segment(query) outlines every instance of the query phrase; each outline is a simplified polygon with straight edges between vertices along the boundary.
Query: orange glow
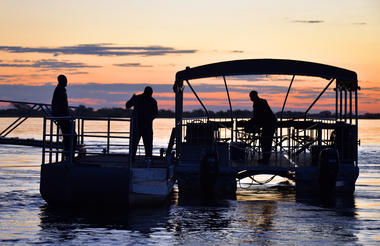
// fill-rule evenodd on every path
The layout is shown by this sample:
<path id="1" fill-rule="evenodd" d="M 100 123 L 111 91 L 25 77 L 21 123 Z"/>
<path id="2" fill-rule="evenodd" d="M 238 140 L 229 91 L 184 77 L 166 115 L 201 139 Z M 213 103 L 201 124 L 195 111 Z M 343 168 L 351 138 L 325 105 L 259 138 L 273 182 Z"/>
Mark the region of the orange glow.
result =
<path id="1" fill-rule="evenodd" d="M 76 99 L 70 98 L 67 100 L 71 103 L 77 103 L 91 105 L 98 105 L 105 104 L 107 101 L 103 99 L 98 99 L 86 98 L 82 98 Z"/>
<path id="2" fill-rule="evenodd" d="M 11 106 L 11 104 L 6 102 L 0 102 L 0 106 L 5 107 Z"/>
<path id="3" fill-rule="evenodd" d="M 7 34 L 0 37 L 0 85 L 13 85 L 17 84 L 32 85 L 56 84 L 57 75 L 63 74 L 67 75 L 69 85 L 94 83 L 105 84 L 174 84 L 176 72 L 183 70 L 188 66 L 193 67 L 216 62 L 241 59 L 274 58 L 310 61 L 340 67 L 357 72 L 361 90 L 359 112 L 379 112 L 380 104 L 380 59 L 379 32 L 380 28 L 379 5 L 376 1 L 361 1 L 347 0 L 343 9 L 340 4 L 329 1 L 308 2 L 292 1 L 286 4 L 279 4 L 275 1 L 243 1 L 238 4 L 219 3 L 215 12 L 215 5 L 197 0 L 186 6 L 191 11 L 185 13 L 181 10 L 186 7 L 183 3 L 151 3 L 151 8 L 145 8 L 142 2 L 131 3 L 126 1 L 99 2 L 90 5 L 87 1 L 70 1 L 64 4 L 54 1 L 45 2 L 44 9 L 30 1 L 6 1 L 2 3 L 1 32 Z M 247 89 L 247 93 L 231 91 L 231 98 L 235 106 L 251 105 L 248 96 L 249 87 L 240 86 L 234 89 Z M 226 92 L 198 92 L 201 98 L 220 106 L 226 104 L 216 99 L 227 99 Z M 272 107 L 281 107 L 287 90 L 282 93 L 261 94 Z M 90 93 L 72 102 L 93 105 L 111 104 L 94 97 Z M 268 82 L 272 78 L 263 76 L 259 81 L 232 80 L 227 78 L 228 85 L 250 85 L 256 83 Z M 194 88 L 203 83 L 207 85 L 223 84 L 221 77 L 194 81 Z M 295 108 L 305 104 L 310 104 L 312 100 L 297 98 L 298 93 L 293 93 L 290 98 Z M 108 91 L 106 95 L 129 95 L 136 92 Z M 158 97 L 173 98 L 175 93 L 162 92 L 153 94 Z M 99 46 L 98 50 L 90 49 L 77 51 L 82 45 Z M 113 47 L 117 52 L 101 53 L 108 47 Z M 280 85 L 287 87 L 291 78 L 283 76 L 287 82 Z M 194 98 L 190 93 L 185 93 L 184 99 Z M 188 14 L 201 8 L 197 15 Z M 161 47 L 162 53 L 151 52 Z M 327 105 L 316 105 L 316 108 L 325 108 Z M 25 100 L 23 98 L 8 98 L 14 100 Z M 296 77 L 295 84 L 302 84 Z M 332 100 L 323 99 L 325 104 Z M 66 14 L 71 12 L 70 19 Z M 0 98 L 5 95 L 0 92 Z M 117 53 L 122 50 L 124 54 Z"/>

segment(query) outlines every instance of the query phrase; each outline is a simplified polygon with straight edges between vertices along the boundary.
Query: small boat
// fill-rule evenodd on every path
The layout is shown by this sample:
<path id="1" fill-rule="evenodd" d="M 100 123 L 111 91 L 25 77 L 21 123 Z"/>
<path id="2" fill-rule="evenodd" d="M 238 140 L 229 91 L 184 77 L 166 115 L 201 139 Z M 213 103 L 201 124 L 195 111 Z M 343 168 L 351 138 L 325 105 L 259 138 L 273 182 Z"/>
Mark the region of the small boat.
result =
<path id="1" fill-rule="evenodd" d="M 177 72 L 174 85 L 176 117 L 175 127 L 176 141 L 176 157 L 178 161 L 176 168 L 179 192 L 197 193 L 204 191 L 226 194 L 236 192 L 236 180 L 250 177 L 255 180 L 253 176 L 263 174 L 276 175 L 295 181 L 297 192 L 319 192 L 323 193 L 340 192 L 353 194 L 355 187 L 355 183 L 359 174 L 358 159 L 358 92 L 359 88 L 356 72 L 328 65 L 304 61 L 276 59 L 249 59 L 214 63 L 186 69 Z M 284 96 L 282 110 L 278 118 L 277 127 L 272 143 L 270 161 L 265 165 L 259 162 L 263 155 L 260 143 L 261 132 L 254 133 L 247 131 L 244 126 L 244 119 L 234 116 L 226 78 L 246 75 L 292 75 L 287 92 Z M 299 117 L 287 117 L 283 114 L 293 82 L 297 76 L 315 77 L 327 80 L 325 86 L 314 100 Z M 192 80 L 212 78 L 221 77 L 222 85 L 226 90 L 226 99 L 230 108 L 230 117 L 219 118 L 210 116 L 206 107 L 191 84 Z M 310 111 L 317 101 L 323 101 L 321 97 L 330 86 L 334 84 L 335 104 L 332 108 L 335 112 L 329 119 L 314 118 L 309 116 Z M 189 87 L 203 109 L 205 117 L 183 118 L 183 93 L 185 86 Z M 246 81 L 244 85 L 254 82 Z"/>
<path id="2" fill-rule="evenodd" d="M 80 148 L 76 148 L 68 153 L 51 144 L 55 139 L 57 143 L 60 135 L 55 123 L 56 117 L 44 117 L 43 143 L 42 158 L 40 186 L 40 192 L 44 200 L 50 205 L 61 206 L 92 207 L 96 206 L 119 207 L 151 206 L 163 203 L 173 191 L 174 180 L 174 167 L 173 162 L 169 155 L 165 157 L 161 156 L 154 156 L 148 160 L 138 154 L 134 162 L 128 153 L 122 153 L 122 149 L 130 149 L 130 132 L 114 132 L 110 126 L 112 121 L 124 121 L 128 124 L 131 119 L 93 118 L 79 117 L 71 118 L 72 122 L 76 122 L 78 133 L 77 137 Z M 85 128 L 85 121 L 100 121 L 107 122 L 107 131 L 88 132 Z M 116 144 L 111 144 L 111 139 L 119 139 Z M 113 147 L 117 147 L 117 153 L 112 152 Z M 74 136 L 74 130 L 70 136 Z"/>

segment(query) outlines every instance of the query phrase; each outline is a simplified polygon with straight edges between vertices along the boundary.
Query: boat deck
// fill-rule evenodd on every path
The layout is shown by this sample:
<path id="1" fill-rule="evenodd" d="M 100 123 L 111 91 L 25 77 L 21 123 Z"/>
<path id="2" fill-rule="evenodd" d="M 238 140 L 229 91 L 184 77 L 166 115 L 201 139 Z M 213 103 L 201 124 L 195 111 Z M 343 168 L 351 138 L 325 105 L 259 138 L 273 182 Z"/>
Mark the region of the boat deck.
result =
<path id="1" fill-rule="evenodd" d="M 268 163 L 262 163 L 258 161 L 262 158 L 260 153 L 254 152 L 249 153 L 245 152 L 235 156 L 228 156 L 225 151 L 219 151 L 219 159 L 218 164 L 220 172 L 226 174 L 237 174 L 237 178 L 239 179 L 250 176 L 260 174 L 277 175 L 295 180 L 295 172 L 301 168 L 308 167 L 312 167 L 313 170 L 312 159 L 310 153 L 301 153 L 291 160 L 287 156 L 287 152 L 282 152 L 272 153 L 271 157 Z M 192 151 L 185 152 L 179 166 L 176 167 L 176 170 L 181 173 L 198 173 L 201 163 L 200 159 L 196 159 L 198 155 L 194 154 L 198 148 L 193 146 L 185 146 Z"/>
<path id="2" fill-rule="evenodd" d="M 233 161 L 232 159 L 228 165 L 238 172 L 238 178 L 242 178 L 246 176 L 249 176 L 257 174 L 269 174 L 278 175 L 292 179 L 295 179 L 294 174 L 298 168 L 307 167 L 311 167 L 312 163 L 310 154 L 303 154 L 297 157 L 295 162 L 286 157 L 284 154 L 274 153 L 268 163 L 263 163 L 259 162 L 259 156 L 255 156 L 249 160 Z"/>
<path id="3" fill-rule="evenodd" d="M 88 165 L 102 167 L 128 167 L 129 163 L 129 154 L 108 154 L 104 155 L 98 154 L 100 155 L 89 155 L 81 157 L 77 157 L 73 160 L 75 165 Z M 145 160 L 145 156 L 136 156 L 136 161 L 132 164 L 132 168 L 162 168 L 167 167 L 167 165 L 164 158 L 160 158 L 159 156 L 153 156 L 152 161 L 149 165 Z"/>
<path id="4" fill-rule="evenodd" d="M 260 157 L 258 156 L 257 155 L 251 158 L 244 160 L 231 160 L 228 166 L 245 169 L 270 168 L 281 168 L 285 169 L 292 170 L 298 167 L 310 167 L 312 164 L 311 158 L 310 154 L 305 155 L 303 154 L 299 156 L 294 160 L 296 161 L 291 160 L 284 155 L 285 154 L 281 154 L 277 153 L 279 154 L 272 154 L 272 155 L 268 163 L 264 163 L 266 164 L 260 162 Z"/>

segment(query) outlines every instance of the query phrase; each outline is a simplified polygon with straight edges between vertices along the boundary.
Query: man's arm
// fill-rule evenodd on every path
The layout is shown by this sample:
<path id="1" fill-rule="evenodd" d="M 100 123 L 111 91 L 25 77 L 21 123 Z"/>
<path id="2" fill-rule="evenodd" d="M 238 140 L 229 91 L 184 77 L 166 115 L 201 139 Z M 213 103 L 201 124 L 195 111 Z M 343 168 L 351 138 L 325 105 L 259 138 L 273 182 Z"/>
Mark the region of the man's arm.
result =
<path id="1" fill-rule="evenodd" d="M 154 99 L 153 111 L 152 120 L 156 118 L 158 114 L 158 110 L 157 101 Z"/>
<path id="2" fill-rule="evenodd" d="M 54 92 L 52 102 L 52 112 L 53 116 L 68 116 L 69 114 L 68 103 L 66 91 L 59 88 L 57 88 Z"/>
<path id="3" fill-rule="evenodd" d="M 132 107 L 133 106 L 135 106 L 136 98 L 135 100 L 136 96 L 134 93 L 132 97 L 129 101 L 126 102 L 126 108 L 128 109 Z"/>

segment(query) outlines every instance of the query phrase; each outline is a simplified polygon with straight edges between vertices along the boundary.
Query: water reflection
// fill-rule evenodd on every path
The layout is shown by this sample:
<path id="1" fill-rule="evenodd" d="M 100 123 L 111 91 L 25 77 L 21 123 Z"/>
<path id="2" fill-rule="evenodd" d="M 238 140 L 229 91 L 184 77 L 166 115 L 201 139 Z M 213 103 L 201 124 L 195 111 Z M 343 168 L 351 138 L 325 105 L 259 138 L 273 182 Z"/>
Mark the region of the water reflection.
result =
<path id="1" fill-rule="evenodd" d="M 352 194 L 339 194 L 322 195 L 313 193 L 307 194 L 309 193 L 299 193 L 295 193 L 296 202 L 324 208 L 337 209 L 337 210 L 342 209 L 350 209 L 355 210 L 355 196 Z"/>
<path id="2" fill-rule="evenodd" d="M 150 209 L 136 209 L 128 211 L 91 211 L 61 210 L 45 205 L 41 207 L 40 220 L 40 240 L 46 242 L 65 242 L 75 240 L 75 242 L 84 242 L 87 237 L 102 243 L 109 244 L 103 240 L 115 240 L 119 243 L 124 239 L 139 244 L 155 244 L 164 242 L 168 244 L 254 244 L 267 245 L 276 244 L 280 241 L 286 244 L 294 242 L 305 242 L 306 238 L 312 242 L 318 242 L 322 241 L 326 243 L 347 242 L 357 241 L 357 232 L 360 228 L 360 224 L 356 219 L 355 196 L 338 196 L 327 204 L 318 197 L 301 195 L 296 194 L 294 189 L 274 186 L 265 186 L 250 190 L 238 189 L 236 199 L 220 199 L 206 200 L 197 197 L 179 196 L 176 191 L 169 203 L 162 207 Z"/>
<path id="3" fill-rule="evenodd" d="M 379 127 L 379 119 L 366 126 L 360 121 L 362 145 L 359 149 L 359 157 L 360 175 L 356 185 L 355 196 L 337 196 L 335 200 L 323 201 L 318 197 L 295 194 L 294 187 L 275 185 L 255 186 L 250 189 L 238 189 L 235 198 L 210 201 L 205 202 L 198 199 L 187 199 L 176 194 L 167 206 L 153 209 L 145 209 L 128 212 L 78 212 L 58 210 L 48 207 L 39 195 L 39 165 L 41 158 L 41 150 L 30 147 L 10 146 L 1 146 L 0 153 L 2 160 L 0 164 L 0 241 L 0 245 L 29 244 L 44 244 L 63 243 L 76 245 L 85 244 L 108 245 L 133 244 L 143 245 L 227 245 L 231 244 L 260 245 L 303 245 L 307 244 L 316 245 L 322 244 L 331 245 L 378 245 L 380 239 L 378 233 L 380 227 L 379 206 L 380 177 L 379 141 L 369 143 L 378 145 L 364 145 L 373 137 L 380 136 L 374 129 Z M 156 121 L 161 129 L 155 130 L 158 147 L 165 147 L 171 128 L 164 125 L 163 121 Z M 41 128 L 40 119 L 29 119 L 38 123 L 35 128 L 29 128 L 29 132 L 25 132 L 26 136 L 37 138 L 42 135 L 36 131 Z M 23 166 L 23 168 L 12 168 L 8 166 Z M 29 168 L 35 164 L 38 168 Z"/>
<path id="4" fill-rule="evenodd" d="M 40 230 L 39 234 L 41 242 L 67 242 L 74 241 L 81 245 L 91 238 L 91 242 L 96 242 L 108 244 L 113 240 L 115 244 L 121 244 L 124 237 L 134 237 L 134 240 L 141 243 L 157 231 L 163 228 L 168 228 L 169 212 L 169 206 L 164 206 L 152 209 L 126 210 L 71 210 L 54 208 L 47 205 L 41 207 L 40 220 Z"/>
<path id="5" fill-rule="evenodd" d="M 113 208 L 109 210 L 105 209 L 68 209 L 53 207 L 44 204 L 41 208 L 40 219 L 42 220 L 40 225 L 42 230 L 59 229 L 73 229 L 72 227 L 80 228 L 87 227 L 97 227 L 109 229 L 116 229 L 138 231 L 144 234 L 148 234 L 158 225 L 164 224 L 168 221 L 169 211 L 169 206 L 161 206 L 157 208 L 134 209 L 130 210 L 124 209 L 118 209 L 116 210 Z"/>

